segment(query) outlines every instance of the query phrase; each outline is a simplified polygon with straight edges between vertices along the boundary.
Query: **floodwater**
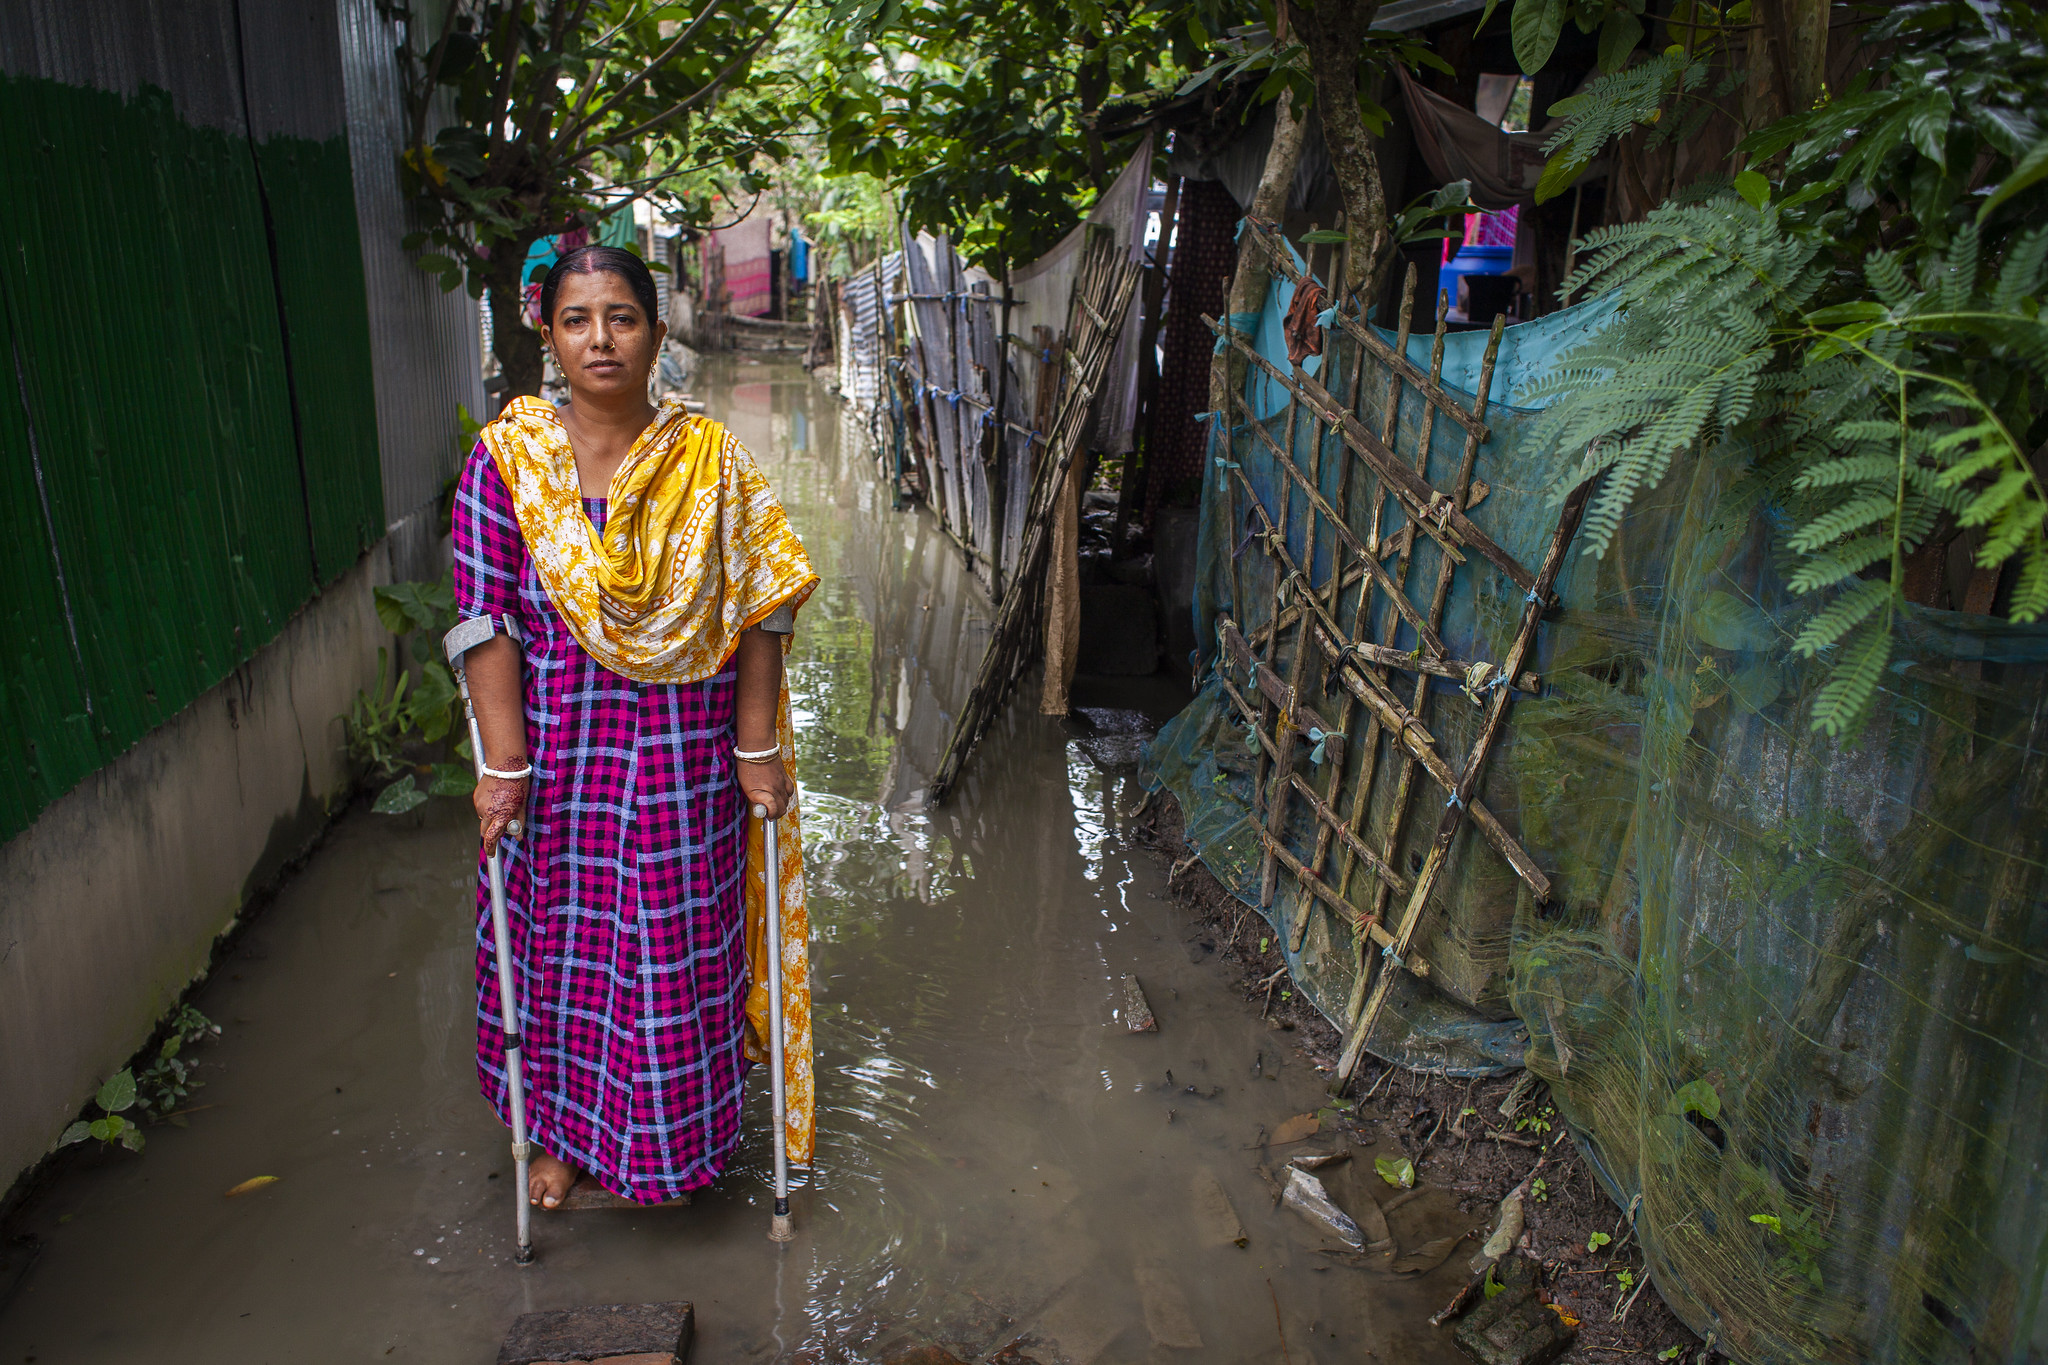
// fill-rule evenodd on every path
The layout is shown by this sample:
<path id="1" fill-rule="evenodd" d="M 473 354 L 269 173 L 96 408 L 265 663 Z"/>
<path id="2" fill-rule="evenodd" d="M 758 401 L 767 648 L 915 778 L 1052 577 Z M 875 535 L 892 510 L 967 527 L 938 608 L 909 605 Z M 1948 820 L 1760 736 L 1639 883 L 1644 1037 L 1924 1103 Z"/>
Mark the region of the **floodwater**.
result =
<path id="1" fill-rule="evenodd" d="M 1122 833 L 1143 792 L 1089 759 L 1071 723 L 1037 716 L 1029 685 L 983 744 L 958 795 L 935 813 L 918 800 L 984 639 L 990 613 L 953 548 L 923 512 L 895 512 L 836 403 L 792 363 L 730 361 L 699 387 L 762 460 L 825 580 L 801 618 L 793 668 L 813 928 L 820 1151 L 794 1198 L 796 1242 L 768 1242 L 766 1085 L 751 1086 L 748 1146 L 718 1187 L 685 1208 L 536 1215 L 537 1265 L 513 1266 L 507 1138 L 476 1092 L 471 932 L 475 827 L 452 800 L 402 818 L 349 814 L 240 941 L 195 1002 L 221 1026 L 184 1125 L 151 1128 L 146 1153 L 92 1156 L 39 1193 L 16 1226 L 42 1246 L 0 1314 L 0 1363 L 489 1362 L 518 1313 L 577 1304 L 689 1299 L 698 1306 L 697 1362 L 864 1361 L 933 1341 L 972 1361 L 1448 1361 L 1462 1357 L 1422 1320 L 1456 1290 L 1467 1249 L 1422 1278 L 1371 1274 L 1320 1250 L 1329 1240 L 1274 1200 L 1258 1167 L 1316 1147 L 1260 1148 L 1265 1133 L 1322 1102 L 1319 1073 L 1240 1001 L 1165 895 L 1163 871 Z M 1076 703 L 1168 716 L 1185 695 L 1162 679 L 1080 688 Z M 1467 1223 L 1436 1193 L 1393 1214 L 1404 1247 Z M 1133 1035 L 1119 1018 L 1125 974 L 1140 977 L 1160 1026 Z M 1242 1248 L 1218 1231 L 1217 1184 L 1244 1228 Z M 1369 1160 L 1346 1164 L 1339 1198 L 1362 1199 Z M 236 1198 L 224 1192 L 257 1175 L 277 1180 Z"/>

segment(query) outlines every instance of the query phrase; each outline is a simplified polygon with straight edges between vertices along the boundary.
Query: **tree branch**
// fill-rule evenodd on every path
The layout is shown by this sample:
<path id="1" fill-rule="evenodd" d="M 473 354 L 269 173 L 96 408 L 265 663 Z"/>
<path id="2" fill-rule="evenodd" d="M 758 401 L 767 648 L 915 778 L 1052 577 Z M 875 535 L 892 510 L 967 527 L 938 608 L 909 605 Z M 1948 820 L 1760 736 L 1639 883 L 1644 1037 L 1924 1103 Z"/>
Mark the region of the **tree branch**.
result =
<path id="1" fill-rule="evenodd" d="M 635 89 L 671 60 L 698 29 L 722 8 L 725 0 L 708 0 L 703 8 L 667 47 L 650 60 L 640 72 L 627 80 L 617 92 L 594 111 L 579 117 L 556 138 L 573 144 L 585 131 L 613 109 Z"/>
<path id="2" fill-rule="evenodd" d="M 771 37 L 796 6 L 797 0 L 790 0 L 749 49 L 736 58 L 696 92 L 642 123 L 606 138 L 608 142 L 627 141 L 686 111 L 711 94 L 716 93 L 731 74 L 752 59 Z M 567 159 L 577 159 L 594 149 L 578 147 Z"/>

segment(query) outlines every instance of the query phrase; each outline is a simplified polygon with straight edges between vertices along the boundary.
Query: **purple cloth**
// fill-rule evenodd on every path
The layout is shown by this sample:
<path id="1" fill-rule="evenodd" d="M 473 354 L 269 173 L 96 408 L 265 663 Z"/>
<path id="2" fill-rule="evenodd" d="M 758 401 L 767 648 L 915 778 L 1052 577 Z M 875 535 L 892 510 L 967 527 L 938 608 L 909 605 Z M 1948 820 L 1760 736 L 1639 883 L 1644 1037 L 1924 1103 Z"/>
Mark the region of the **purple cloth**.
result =
<path id="1" fill-rule="evenodd" d="M 738 1140 L 742 1092 L 745 977 L 742 895 L 745 814 L 733 769 L 735 675 L 730 663 L 709 680 L 681 685 L 636 683 L 601 667 L 581 648 L 551 603 L 523 544 L 510 497 L 488 452 L 479 444 L 463 472 L 454 509 L 455 594 L 461 618 L 510 612 L 525 632 L 524 699 L 533 775 L 524 838 L 505 840 L 507 899 L 521 1013 L 530 1136 L 541 1148 L 637 1203 L 657 1203 L 715 1181 Z M 508 1123 L 503 1041 L 488 888 L 480 856 L 477 929 L 478 1065 L 482 1091 Z M 605 504 L 586 499 L 594 523 L 602 527 Z"/>

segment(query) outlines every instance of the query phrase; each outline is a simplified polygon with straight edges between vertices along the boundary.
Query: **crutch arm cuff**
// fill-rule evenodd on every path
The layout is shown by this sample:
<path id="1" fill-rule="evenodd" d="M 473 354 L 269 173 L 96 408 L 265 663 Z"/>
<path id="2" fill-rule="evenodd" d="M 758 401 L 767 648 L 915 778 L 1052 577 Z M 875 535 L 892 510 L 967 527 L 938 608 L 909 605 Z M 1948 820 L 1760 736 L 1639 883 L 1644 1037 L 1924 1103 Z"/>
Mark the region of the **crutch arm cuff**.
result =
<path id="1" fill-rule="evenodd" d="M 501 632 L 523 648 L 524 634 L 513 615 L 505 613 L 471 617 L 457 623 L 444 637 L 444 650 L 450 665 L 460 668 L 462 656 L 472 649 L 483 644 Z"/>

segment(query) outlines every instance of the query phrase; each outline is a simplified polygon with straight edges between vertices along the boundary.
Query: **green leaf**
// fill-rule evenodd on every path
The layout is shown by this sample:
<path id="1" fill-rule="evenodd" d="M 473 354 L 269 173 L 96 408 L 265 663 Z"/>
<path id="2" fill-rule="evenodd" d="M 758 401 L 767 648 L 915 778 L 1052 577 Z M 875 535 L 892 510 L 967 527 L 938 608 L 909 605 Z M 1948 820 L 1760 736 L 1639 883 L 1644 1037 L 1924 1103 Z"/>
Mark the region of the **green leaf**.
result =
<path id="1" fill-rule="evenodd" d="M 2048 138 L 2043 138 L 2028 150 L 2008 176 L 1986 200 L 1979 210 L 1976 220 L 1981 225 L 1998 206 L 2048 176 Z"/>
<path id="2" fill-rule="evenodd" d="M 1412 1160 L 1404 1156 L 1396 1158 L 1382 1157 L 1374 1159 L 1375 1170 L 1387 1184 L 1407 1190 L 1414 1186 L 1415 1174 Z"/>
<path id="3" fill-rule="evenodd" d="M 401 814 L 412 810 L 428 801 L 428 794 L 417 789 L 414 776 L 408 772 L 384 788 L 373 803 L 372 811 L 383 814 Z"/>
<path id="4" fill-rule="evenodd" d="M 60 1136 L 56 1145 L 61 1148 L 81 1142 L 92 1136 L 92 1125 L 90 1121 L 80 1120 L 69 1125 Z"/>
<path id="5" fill-rule="evenodd" d="M 132 1070 L 124 1068 L 108 1079 L 95 1094 L 95 1103 L 103 1110 L 110 1114 L 118 1113 L 133 1105 L 137 1095 L 137 1086 Z"/>
<path id="6" fill-rule="evenodd" d="M 1703 1079 L 1696 1079 L 1680 1087 L 1674 1092 L 1670 1102 L 1670 1112 L 1675 1114 L 1696 1113 L 1709 1120 L 1717 1121 L 1721 1113 L 1721 1102 L 1718 1094 L 1710 1083 Z"/>
<path id="7" fill-rule="evenodd" d="M 1604 73 L 1613 73 L 1621 70 L 1643 37 L 1644 27 L 1636 15 L 1624 10 L 1609 11 L 1600 28 L 1597 49 L 1597 62 L 1599 70 Z"/>
<path id="8" fill-rule="evenodd" d="M 1487 0 L 1474 30 L 1474 36 L 1483 31 L 1488 21 L 1498 6 L 1501 0 Z"/>
<path id="9" fill-rule="evenodd" d="M 1340 244 L 1349 240 L 1349 235 L 1343 231 L 1331 229 L 1320 229 L 1303 234 L 1299 240 L 1303 244 Z"/>
<path id="10" fill-rule="evenodd" d="M 472 764 L 447 762 L 434 764 L 428 793 L 433 796 L 462 796 L 470 794 L 475 789 L 475 776 Z"/>
<path id="11" fill-rule="evenodd" d="M 1714 591 L 1706 595 L 1691 612 L 1691 622 L 1695 635 L 1712 647 L 1733 652 L 1755 651 L 1766 648 L 1777 640 L 1778 633 L 1770 618 L 1754 606 L 1724 591 Z"/>
<path id="12" fill-rule="evenodd" d="M 1776 1235 L 1783 1235 L 1783 1229 L 1781 1221 L 1777 1216 L 1770 1214 L 1753 1214 L 1749 1216 L 1749 1221 L 1766 1229 Z"/>
<path id="13" fill-rule="evenodd" d="M 1561 32 L 1566 12 L 1564 0 L 1516 0 L 1511 22 L 1513 52 L 1523 73 L 1533 75 L 1541 71 L 1551 57 Z"/>
<path id="14" fill-rule="evenodd" d="M 1733 186 L 1738 194 L 1754 208 L 1761 211 L 1771 198 L 1771 185 L 1766 177 L 1754 170 L 1745 170 L 1734 177 Z"/>
<path id="15" fill-rule="evenodd" d="M 1858 300 L 1822 308 L 1805 315 L 1804 321 L 1811 325 L 1823 327 L 1833 327 L 1841 324 L 1886 319 L 1890 311 L 1875 300 Z M 1740 186 L 1741 176 L 1736 182 Z"/>
<path id="16" fill-rule="evenodd" d="M 1612 1240 L 1609 1234 L 1596 1231 L 1591 1234 L 1587 1243 L 1587 1251 L 1596 1253 L 1600 1248 L 1609 1244 Z"/>
<path id="17" fill-rule="evenodd" d="M 1578 180 L 1591 161 L 1574 161 L 1565 150 L 1561 150 L 1549 156 L 1535 191 L 1535 203 L 1545 203 L 1561 194 Z"/>

